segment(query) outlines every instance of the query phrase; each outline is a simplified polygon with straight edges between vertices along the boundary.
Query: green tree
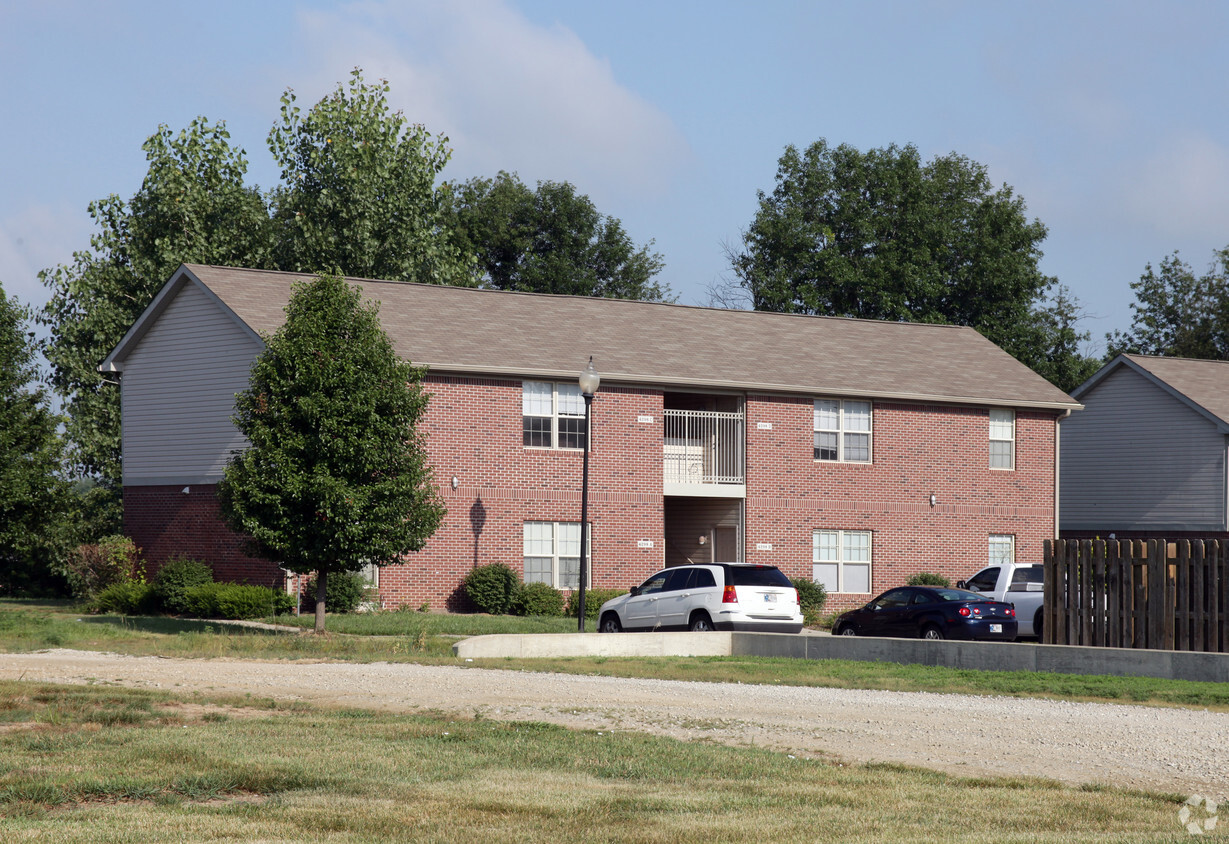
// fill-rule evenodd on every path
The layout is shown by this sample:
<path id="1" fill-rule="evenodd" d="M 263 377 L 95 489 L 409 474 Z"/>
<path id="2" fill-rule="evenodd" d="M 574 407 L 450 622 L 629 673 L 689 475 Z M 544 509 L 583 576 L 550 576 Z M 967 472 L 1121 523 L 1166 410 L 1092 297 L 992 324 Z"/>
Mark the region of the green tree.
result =
<path id="1" fill-rule="evenodd" d="M 1091 339 L 1091 333 L 1078 330 L 1078 324 L 1084 317 L 1078 303 L 1065 285 L 1058 285 L 1045 302 L 1034 309 L 1035 331 L 1040 339 L 1031 358 L 1028 362 L 1033 369 L 1062 390 L 1069 393 L 1097 372 L 1103 364 L 1103 359 L 1084 353 L 1083 348 Z"/>
<path id="2" fill-rule="evenodd" d="M 1028 365 L 1034 361 L 1042 342 L 1033 309 L 1052 282 L 1037 267 L 1047 229 L 1040 221 L 1026 219 L 1024 202 L 1007 186 L 994 189 L 984 166 L 954 153 L 923 163 L 914 145 L 862 151 L 848 145 L 831 147 L 822 139 L 802 152 L 790 145 L 780 159 L 773 193 L 759 192 L 759 208 L 739 248 L 729 250 L 733 270 L 757 310 L 966 325 L 974 327 Z"/>
<path id="3" fill-rule="evenodd" d="M 0 594 L 40 593 L 62 591 L 66 586 L 60 567 L 71 542 L 72 491 L 63 474 L 64 444 L 56 429 L 61 419 L 52 412 L 45 390 L 37 384 L 33 335 L 27 332 L 28 313 L 0 289 Z"/>
<path id="4" fill-rule="evenodd" d="M 118 390 L 96 370 L 98 365 L 120 340 L 181 262 L 266 267 L 269 254 L 269 219 L 259 192 L 242 184 L 247 166 L 243 151 L 232 147 L 224 124 L 210 124 L 201 117 L 176 135 L 164 125 L 142 145 L 150 166 L 139 190 L 127 203 L 114 195 L 91 204 L 88 211 L 98 227 L 89 250 L 74 253 L 72 263 L 45 270 L 39 276 L 52 293 L 38 320 L 52 329 L 44 350 L 52 368 L 51 383 L 64 400 L 68 416 L 65 422 L 75 474 L 97 478 L 96 498 L 104 499 L 106 533 L 119 530 L 118 488 L 121 480 Z"/>
<path id="5" fill-rule="evenodd" d="M 277 231 L 276 263 L 280 269 L 307 272 L 335 271 L 358 277 L 431 283 L 470 284 L 474 276 L 472 258 L 457 248 L 442 228 L 442 201 L 434 182 L 451 155 L 446 137 L 433 138 L 422 125 L 409 125 L 400 112 L 392 112 L 386 100 L 388 84 L 367 85 L 356 68 L 347 89 L 342 86 L 316 104 L 306 115 L 301 115 L 293 92 L 288 90 L 282 97 L 281 122 L 270 133 L 267 144 L 281 168 L 281 183 L 271 195 Z"/>
<path id="6" fill-rule="evenodd" d="M 1199 277 L 1175 252 L 1162 260 L 1158 271 L 1149 263 L 1138 281 L 1131 284 L 1137 300 L 1130 305 L 1134 313 L 1130 332 L 1115 331 L 1106 336 L 1111 356 L 1124 353 L 1222 360 L 1229 359 L 1229 246 L 1216 253 L 1207 271 Z"/>
<path id="7" fill-rule="evenodd" d="M 580 194 L 567 182 L 539 181 L 535 191 L 522 183 L 516 175 L 501 171 L 494 179 L 476 178 L 455 187 L 449 224 L 462 251 L 475 254 L 486 285 L 503 290 L 659 301 L 672 301 L 670 289 L 654 280 L 665 264 L 661 254 L 650 252 L 651 244 L 637 248 L 616 218 L 600 214 L 587 195 Z"/>
<path id="8" fill-rule="evenodd" d="M 224 123 L 212 124 L 200 117 L 177 135 L 163 125 L 143 146 L 150 166 L 139 191 L 127 203 L 114 195 L 90 204 L 89 211 L 98 229 L 88 250 L 75 253 L 72 263 L 45 270 L 39 276 L 53 294 L 38 319 L 52 330 L 44 351 L 52 367 L 52 385 L 64 399 L 75 473 L 98 481 L 91 498 L 104 509 L 104 534 L 119 530 L 120 447 L 118 390 L 96 370 L 181 262 L 302 271 L 336 270 L 349 275 L 405 280 L 474 283 L 473 258 L 464 258 L 440 230 L 440 208 L 433 181 L 449 155 L 443 138 L 433 141 L 421 127 L 406 127 L 402 115 L 390 113 L 385 98 L 387 85 L 367 86 L 357 70 L 348 89 L 340 88 L 301 117 L 290 91 L 283 98 L 282 123 L 270 133 L 269 144 L 283 171 L 284 182 L 271 193 L 272 210 L 258 188 L 245 185 L 247 162 L 244 151 L 232 146 Z"/>
<path id="9" fill-rule="evenodd" d="M 218 490 L 223 514 L 233 529 L 252 537 L 251 551 L 298 573 L 317 572 L 316 632 L 323 632 L 326 588 L 330 572 L 355 572 L 369 564 L 382 566 L 399 561 L 403 554 L 421 549 L 445 513 L 435 491 L 417 425 L 429 398 L 420 386 L 421 371 L 398 358 L 379 323 L 376 306 L 362 302 L 360 291 L 336 277 L 322 276 L 297 288 L 287 308 L 287 318 L 253 365 L 249 389 L 237 397 L 235 422 L 252 446 L 231 459 Z"/>

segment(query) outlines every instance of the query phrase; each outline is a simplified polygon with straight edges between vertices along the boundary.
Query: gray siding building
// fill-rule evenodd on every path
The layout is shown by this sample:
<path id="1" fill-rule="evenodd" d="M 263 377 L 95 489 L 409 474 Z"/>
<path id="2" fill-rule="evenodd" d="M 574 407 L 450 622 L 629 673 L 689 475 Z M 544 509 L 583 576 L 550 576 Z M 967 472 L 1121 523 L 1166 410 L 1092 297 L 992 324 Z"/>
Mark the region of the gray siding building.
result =
<path id="1" fill-rule="evenodd" d="M 1085 408 L 1062 422 L 1060 458 L 1060 524 L 1064 537 L 1175 538 L 1191 535 L 1228 534 L 1227 455 L 1229 448 L 1229 362 L 1126 355 L 1120 355 L 1071 393 Z"/>

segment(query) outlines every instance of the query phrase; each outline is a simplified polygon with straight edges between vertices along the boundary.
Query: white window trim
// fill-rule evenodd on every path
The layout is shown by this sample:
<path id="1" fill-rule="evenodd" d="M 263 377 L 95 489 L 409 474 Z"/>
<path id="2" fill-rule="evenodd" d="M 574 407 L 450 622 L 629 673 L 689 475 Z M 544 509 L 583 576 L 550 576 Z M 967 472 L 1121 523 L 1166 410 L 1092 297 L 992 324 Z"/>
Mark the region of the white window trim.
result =
<path id="1" fill-rule="evenodd" d="M 530 415 L 525 413 L 524 406 L 524 392 L 527 385 L 532 384 L 547 384 L 551 386 L 550 445 L 525 445 L 524 440 L 524 427 L 522 427 L 522 446 L 527 449 L 550 449 L 576 451 L 583 450 L 583 446 L 560 446 L 560 418 L 584 420 L 584 412 L 573 414 L 561 412 L 561 406 L 559 386 L 561 382 L 539 381 L 527 380 L 522 382 L 522 421 Z M 569 387 L 574 387 L 578 390 L 578 385 L 569 383 Z M 581 439 L 584 435 L 582 427 Z"/>
<path id="2" fill-rule="evenodd" d="M 991 408 L 988 413 L 989 425 L 989 443 L 1004 442 L 1009 443 L 1009 466 L 993 466 L 994 458 L 992 444 L 989 458 L 991 470 L 1006 471 L 1013 471 L 1015 467 L 1016 417 L 1015 411 L 1007 408 Z M 1008 438 L 995 437 L 995 413 L 1009 415 L 1010 434 Z"/>
<path id="3" fill-rule="evenodd" d="M 560 527 L 566 525 L 577 525 L 578 522 L 533 519 L 522 522 L 522 582 L 528 582 L 525 561 L 531 557 L 544 557 L 548 555 L 529 554 L 525 546 L 527 528 L 533 524 L 551 524 L 552 551 L 551 555 L 551 580 L 549 585 L 558 590 L 569 590 L 575 587 L 562 585 L 562 577 L 560 560 L 566 556 L 560 554 L 561 534 Z M 585 545 L 585 557 L 587 562 L 591 564 L 592 550 L 592 531 L 590 523 L 588 534 L 588 540 Z M 591 565 L 585 565 L 586 588 L 591 588 L 592 572 Z"/>
<path id="4" fill-rule="evenodd" d="M 831 433 L 836 433 L 838 457 L 834 460 L 814 457 L 814 445 L 813 449 L 813 462 L 832 463 L 848 463 L 858 465 L 865 465 L 873 463 L 874 457 L 874 403 L 868 399 L 843 399 L 832 397 L 823 397 L 813 400 L 813 434 L 822 432 Z M 856 402 L 867 405 L 869 409 L 868 418 L 868 430 L 864 431 L 847 430 L 845 426 L 845 406 L 847 402 Z M 816 407 L 820 401 L 836 402 L 838 406 L 839 427 L 834 429 L 816 427 L 814 417 Z M 855 460 L 847 459 L 845 455 L 845 436 L 847 434 L 865 434 L 867 438 L 867 460 Z"/>
<path id="5" fill-rule="evenodd" d="M 813 531 L 813 553 L 812 560 L 813 568 L 817 565 L 837 565 L 838 588 L 834 592 L 844 594 L 873 594 L 874 550 L 873 530 L 861 530 L 818 529 Z M 858 534 L 867 536 L 867 560 L 844 560 L 845 538 L 846 534 Z M 847 565 L 854 566 L 865 566 L 867 570 L 867 590 L 856 592 L 846 591 L 846 576 L 845 569 Z M 819 549 L 819 536 L 825 533 L 836 534 L 837 560 L 817 560 Z"/>
<path id="6" fill-rule="evenodd" d="M 1014 564 L 1016 555 L 1016 538 L 1014 534 L 990 534 L 988 538 L 988 566 L 1000 566 Z M 1007 549 L 1007 555 L 996 555 L 996 545 Z"/>

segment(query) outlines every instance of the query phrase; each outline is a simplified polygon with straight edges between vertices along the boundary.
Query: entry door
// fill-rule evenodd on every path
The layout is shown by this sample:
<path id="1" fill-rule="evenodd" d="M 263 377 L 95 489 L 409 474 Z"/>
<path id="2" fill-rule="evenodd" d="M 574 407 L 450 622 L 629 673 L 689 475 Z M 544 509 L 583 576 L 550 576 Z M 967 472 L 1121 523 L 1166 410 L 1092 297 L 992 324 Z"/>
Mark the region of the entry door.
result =
<path id="1" fill-rule="evenodd" d="M 713 531 L 713 562 L 741 562 L 738 543 L 738 531 L 736 527 L 715 527 Z"/>

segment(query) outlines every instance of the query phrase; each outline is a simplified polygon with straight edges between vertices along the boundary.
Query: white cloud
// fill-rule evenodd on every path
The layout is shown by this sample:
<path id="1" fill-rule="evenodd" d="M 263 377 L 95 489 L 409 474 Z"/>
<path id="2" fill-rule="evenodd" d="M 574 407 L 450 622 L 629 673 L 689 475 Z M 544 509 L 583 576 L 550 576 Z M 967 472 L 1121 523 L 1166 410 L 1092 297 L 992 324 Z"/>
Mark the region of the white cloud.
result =
<path id="1" fill-rule="evenodd" d="M 1135 162 L 1137 169 L 1124 181 L 1124 204 L 1131 215 L 1154 230 L 1169 236 L 1206 239 L 1218 244 L 1223 241 L 1229 228 L 1229 149 L 1200 131 L 1168 136 L 1146 160 Z"/>
<path id="2" fill-rule="evenodd" d="M 607 61 L 594 55 L 576 35 L 564 26 L 538 27 L 498 0 L 460 3 L 424 2 L 367 2 L 350 5 L 337 12 L 305 12 L 299 18 L 305 53 L 315 61 L 307 87 L 299 86 L 301 99 L 309 104 L 347 77 L 353 66 L 362 66 L 366 79 L 387 78 L 391 85 L 390 101 L 431 131 L 448 135 L 455 153 L 447 173 L 455 177 L 492 174 L 501 169 L 518 172 L 528 184 L 540 179 L 569 180 L 598 202 L 664 194 L 674 172 L 691 153 L 679 130 L 662 111 L 618 83 Z"/>

